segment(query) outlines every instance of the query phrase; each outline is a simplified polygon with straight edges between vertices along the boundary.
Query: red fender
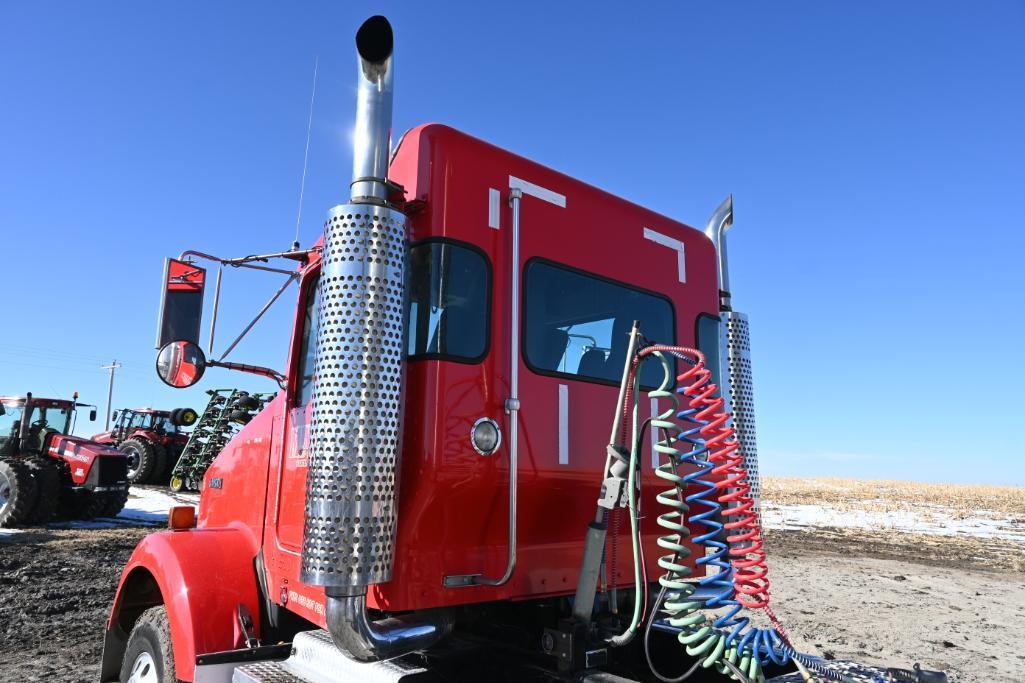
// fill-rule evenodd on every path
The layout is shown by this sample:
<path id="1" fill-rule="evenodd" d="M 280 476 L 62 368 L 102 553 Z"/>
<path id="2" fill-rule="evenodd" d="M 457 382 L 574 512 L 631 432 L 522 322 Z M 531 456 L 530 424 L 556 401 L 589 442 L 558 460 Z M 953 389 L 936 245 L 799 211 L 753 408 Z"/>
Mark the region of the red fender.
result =
<path id="1" fill-rule="evenodd" d="M 135 549 L 123 572 L 107 627 L 102 663 L 101 680 L 116 680 L 132 623 L 145 609 L 163 603 L 169 617 L 177 679 L 194 681 L 196 655 L 243 647 L 243 635 L 238 625 L 237 606 L 242 603 L 250 611 L 259 635 L 260 596 L 254 562 L 259 543 L 246 528 L 223 527 L 177 531 L 165 531 L 146 536 Z"/>

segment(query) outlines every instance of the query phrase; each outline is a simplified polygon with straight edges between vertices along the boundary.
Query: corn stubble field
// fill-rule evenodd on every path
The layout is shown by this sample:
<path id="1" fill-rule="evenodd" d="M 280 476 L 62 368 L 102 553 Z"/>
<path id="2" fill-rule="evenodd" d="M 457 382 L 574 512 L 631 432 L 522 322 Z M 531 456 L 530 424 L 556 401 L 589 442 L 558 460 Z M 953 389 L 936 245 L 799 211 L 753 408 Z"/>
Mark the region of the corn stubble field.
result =
<path id="1" fill-rule="evenodd" d="M 762 482 L 762 508 L 774 603 L 798 646 L 824 656 L 906 667 L 917 661 L 927 668 L 947 670 L 953 680 L 964 682 L 1025 682 L 1025 653 L 1019 645 L 1025 638 L 1025 488 L 884 481 L 765 477 Z"/>
<path id="2" fill-rule="evenodd" d="M 799 649 L 827 657 L 906 667 L 917 661 L 927 668 L 943 669 L 959 682 L 1025 681 L 1025 553 L 1025 488 L 830 479 L 766 478 L 762 482 L 762 511 L 769 562 L 773 605 Z M 134 490 L 125 513 L 116 521 L 83 529 L 58 525 L 16 533 L 0 533 L 0 683 L 19 681 L 94 682 L 97 678 L 103 626 L 120 571 L 138 540 L 159 523 L 160 508 L 176 501 L 153 489 Z"/>

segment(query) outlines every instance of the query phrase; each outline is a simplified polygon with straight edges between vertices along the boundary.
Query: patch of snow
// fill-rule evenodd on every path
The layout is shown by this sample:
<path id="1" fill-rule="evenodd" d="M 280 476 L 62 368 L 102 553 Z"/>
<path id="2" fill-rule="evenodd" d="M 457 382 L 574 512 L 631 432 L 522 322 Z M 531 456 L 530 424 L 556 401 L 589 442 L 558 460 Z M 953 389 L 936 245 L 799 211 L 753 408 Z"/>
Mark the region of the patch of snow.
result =
<path id="1" fill-rule="evenodd" d="M 839 510 L 826 505 L 798 504 L 775 504 L 762 501 L 761 522 L 768 528 L 799 530 L 818 527 L 831 527 L 894 531 L 946 536 L 969 536 L 988 539 L 997 539 L 1025 543 L 1025 523 L 1017 519 L 999 516 L 991 510 L 979 510 L 977 515 L 969 518 L 956 519 L 950 510 L 933 506 L 928 510 Z"/>

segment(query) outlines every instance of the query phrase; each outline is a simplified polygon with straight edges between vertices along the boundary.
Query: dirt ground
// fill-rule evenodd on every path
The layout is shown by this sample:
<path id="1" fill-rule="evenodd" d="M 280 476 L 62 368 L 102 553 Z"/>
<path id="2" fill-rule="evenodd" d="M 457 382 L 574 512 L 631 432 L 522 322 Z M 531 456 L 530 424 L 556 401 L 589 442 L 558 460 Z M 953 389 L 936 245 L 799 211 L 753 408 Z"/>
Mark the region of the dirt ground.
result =
<path id="1" fill-rule="evenodd" d="M 114 529 L 37 529 L 0 537 L 0 681 L 7 683 L 30 681 L 93 683 L 98 680 L 103 627 L 122 568 L 140 538 L 153 529 L 131 527 Z"/>
<path id="2" fill-rule="evenodd" d="M 985 548 L 968 548 L 962 553 L 932 546 L 936 539 L 904 534 L 888 539 L 846 531 L 819 530 L 815 532 L 769 531 L 767 537 L 774 602 L 796 645 L 814 654 L 898 666 L 921 662 L 925 668 L 945 669 L 960 682 L 1025 681 L 1025 653 L 1015 644 L 1025 639 L 1025 572 L 995 570 Z M 44 529 L 0 537 L 0 681 L 7 683 L 29 681 L 94 682 L 98 674 L 102 628 L 121 568 L 146 528 L 74 530 Z"/>

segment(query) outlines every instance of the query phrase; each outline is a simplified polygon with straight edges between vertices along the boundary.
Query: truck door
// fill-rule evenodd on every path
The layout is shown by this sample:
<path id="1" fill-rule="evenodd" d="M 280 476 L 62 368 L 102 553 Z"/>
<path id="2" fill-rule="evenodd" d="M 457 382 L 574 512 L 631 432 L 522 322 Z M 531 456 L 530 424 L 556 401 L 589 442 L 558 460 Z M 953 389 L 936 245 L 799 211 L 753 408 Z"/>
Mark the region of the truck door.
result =
<path id="1" fill-rule="evenodd" d="M 308 464 L 309 430 L 312 413 L 313 377 L 317 334 L 318 274 L 304 279 L 299 304 L 300 315 L 296 319 L 297 335 L 293 348 L 291 382 L 289 386 L 281 438 L 277 440 L 281 449 L 278 461 L 276 496 L 270 508 L 273 512 L 273 521 L 279 547 L 288 552 L 298 554 L 301 550 L 303 538 L 306 478 Z"/>

